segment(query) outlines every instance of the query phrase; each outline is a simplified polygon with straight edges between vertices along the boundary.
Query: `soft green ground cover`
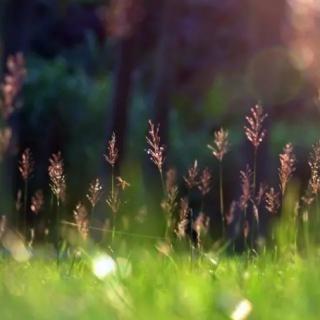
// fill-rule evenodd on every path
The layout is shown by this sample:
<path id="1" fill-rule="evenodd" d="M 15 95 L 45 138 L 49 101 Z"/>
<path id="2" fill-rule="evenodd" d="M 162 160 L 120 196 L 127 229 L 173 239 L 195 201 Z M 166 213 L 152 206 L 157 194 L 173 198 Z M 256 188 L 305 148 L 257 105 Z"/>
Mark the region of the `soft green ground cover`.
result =
<path id="1" fill-rule="evenodd" d="M 71 268 L 72 260 L 66 260 L 57 267 L 55 261 L 37 258 L 21 263 L 15 261 L 10 258 L 3 258 L 0 264 L 0 309 L 1 319 L 229 319 L 238 307 L 238 312 L 249 313 L 248 319 L 319 319 L 320 309 L 320 279 L 319 258 L 315 252 L 311 258 L 301 258 L 296 254 L 276 259 L 264 255 L 249 258 L 245 255 L 234 257 L 204 257 L 195 259 L 192 265 L 188 256 L 164 256 L 151 249 L 138 249 L 126 258 L 115 258 L 116 266 L 109 260 L 101 260 L 101 253 L 93 253 L 85 258 L 77 258 Z M 244 319 L 234 314 L 234 319 Z"/>

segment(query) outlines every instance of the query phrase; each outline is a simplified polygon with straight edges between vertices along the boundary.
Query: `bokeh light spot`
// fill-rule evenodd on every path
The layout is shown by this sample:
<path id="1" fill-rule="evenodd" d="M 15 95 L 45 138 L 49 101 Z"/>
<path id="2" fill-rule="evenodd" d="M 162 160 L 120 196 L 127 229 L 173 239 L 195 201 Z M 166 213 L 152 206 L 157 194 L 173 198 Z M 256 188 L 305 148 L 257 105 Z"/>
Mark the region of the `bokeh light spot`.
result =
<path id="1" fill-rule="evenodd" d="M 116 269 L 116 263 L 109 255 L 105 254 L 101 254 L 99 255 L 93 259 L 92 264 L 92 271 L 97 278 L 102 279 L 103 279 L 110 275 L 115 273 Z"/>
<path id="2" fill-rule="evenodd" d="M 243 299 L 237 304 L 234 310 L 230 316 L 231 319 L 234 320 L 242 320 L 247 319 L 252 310 L 252 305 L 250 301 L 246 299 Z"/>
<path id="3" fill-rule="evenodd" d="M 296 97 L 300 91 L 302 86 L 302 78 L 300 72 L 294 65 L 289 51 L 283 48 L 270 48 L 262 51 L 253 58 L 249 64 L 247 71 L 247 82 L 248 90 L 256 100 L 269 104 L 278 104 L 285 103 Z"/>

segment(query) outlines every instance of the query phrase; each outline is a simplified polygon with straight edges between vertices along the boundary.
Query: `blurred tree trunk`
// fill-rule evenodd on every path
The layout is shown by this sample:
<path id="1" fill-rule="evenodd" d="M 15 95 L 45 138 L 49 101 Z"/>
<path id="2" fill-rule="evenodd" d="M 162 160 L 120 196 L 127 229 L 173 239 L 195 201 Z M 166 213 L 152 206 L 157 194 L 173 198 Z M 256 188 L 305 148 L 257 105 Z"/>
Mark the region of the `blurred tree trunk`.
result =
<path id="1" fill-rule="evenodd" d="M 154 112 L 154 122 L 160 125 L 160 135 L 163 144 L 168 145 L 169 123 L 169 115 L 171 99 L 171 96 L 174 84 L 174 77 L 176 64 L 175 63 L 175 55 L 174 40 L 172 32 L 174 30 L 173 25 L 175 15 L 174 4 L 169 0 L 163 1 L 161 26 L 158 43 L 156 50 L 154 74 L 155 75 L 153 89 L 153 98 L 152 105 Z"/>
<path id="2" fill-rule="evenodd" d="M 155 51 L 154 70 L 154 81 L 152 85 L 153 96 L 152 100 L 153 114 L 154 112 L 153 120 L 161 126 L 161 137 L 164 143 L 167 144 L 168 119 L 170 100 L 170 95 L 172 88 L 174 64 L 173 60 L 174 54 L 174 50 L 172 50 L 172 39 L 170 27 L 172 27 L 172 20 L 174 16 L 173 7 L 169 1 L 166 0 L 162 2 L 160 29 L 157 43 Z M 132 74 L 135 64 L 136 55 L 140 45 L 145 40 L 141 36 L 139 28 L 131 35 L 120 40 L 117 49 L 117 57 L 111 106 L 112 118 L 111 129 L 116 133 L 118 145 L 120 162 L 123 155 L 124 151 L 131 92 L 132 88 Z M 151 10 L 159 10 L 159 4 L 153 1 L 146 6 L 148 13 L 152 15 Z"/>
<path id="3" fill-rule="evenodd" d="M 160 9 L 159 24 L 157 40 L 155 47 L 153 74 L 153 80 L 151 87 L 152 96 L 151 98 L 152 120 L 156 125 L 160 124 L 160 133 L 161 144 L 166 145 L 166 158 L 168 153 L 169 135 L 169 119 L 171 99 L 173 90 L 175 70 L 176 69 L 175 58 L 174 38 L 173 31 L 174 31 L 173 24 L 175 16 L 175 1 L 168 0 L 164 0 Z M 149 219 L 150 228 L 161 236 L 165 227 L 164 221 L 161 222 L 158 215 L 163 194 L 157 170 L 154 165 L 148 158 L 145 163 L 143 171 L 145 184 L 148 190 L 147 205 L 150 212 Z"/>
<path id="4" fill-rule="evenodd" d="M 117 58 L 115 70 L 115 74 L 112 101 L 111 105 L 112 113 L 112 131 L 117 135 L 117 144 L 119 151 L 120 162 L 123 156 L 127 126 L 132 83 L 131 83 L 134 64 L 135 42 L 135 36 L 120 40 L 117 50 Z"/>

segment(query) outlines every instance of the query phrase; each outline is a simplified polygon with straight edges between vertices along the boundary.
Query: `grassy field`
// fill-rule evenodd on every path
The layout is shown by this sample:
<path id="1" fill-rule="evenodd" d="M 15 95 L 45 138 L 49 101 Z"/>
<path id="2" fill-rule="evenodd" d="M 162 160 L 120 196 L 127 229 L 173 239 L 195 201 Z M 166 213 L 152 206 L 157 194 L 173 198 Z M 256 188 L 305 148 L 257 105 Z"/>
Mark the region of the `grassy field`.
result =
<path id="1" fill-rule="evenodd" d="M 266 187 L 256 181 L 257 150 L 264 137 L 263 121 L 266 117 L 261 106 L 256 105 L 251 111 L 245 132 L 254 149 L 253 169 L 248 165 L 240 173 L 241 195 L 227 213 L 224 208 L 222 161 L 229 148 L 228 132 L 221 129 L 215 133 L 214 144 L 209 146 L 214 156 L 219 162 L 219 203 L 221 218 L 221 238 L 217 241 L 210 238 L 209 217 L 202 210 L 212 187 L 212 173 L 205 167 L 201 172 L 196 159 L 183 179 L 188 191 L 184 195 L 179 193 L 176 171 L 171 169 L 164 171 L 165 150 L 160 141 L 159 127 L 149 121 L 148 148 L 147 152 L 159 173 L 162 190 L 161 210 L 153 216 L 158 233 L 153 235 L 149 224 L 145 222 L 138 230 L 118 225 L 122 218 L 120 207 L 125 201 L 123 191 L 131 185 L 122 178 L 113 174 L 118 155 L 115 133 L 108 143 L 105 158 L 111 168 L 110 187 L 106 195 L 98 178 L 91 183 L 86 197 L 87 202 L 79 202 L 73 212 L 74 221 L 65 221 L 61 215 L 66 197 L 66 184 L 62 154 L 58 152 L 49 159 L 48 171 L 52 194 L 56 207 L 51 200 L 51 214 L 55 222 L 49 232 L 50 238 L 44 237 L 39 248 L 27 223 L 28 209 L 28 183 L 34 168 L 31 150 L 25 150 L 19 163 L 19 170 L 24 182 L 24 204 L 20 213 L 24 223 L 20 231 L 6 224 L 6 217 L 1 217 L 0 239 L 3 247 L 0 265 L 0 319 L 230 319 L 234 320 L 253 319 L 319 319 L 320 278 L 318 246 L 319 242 L 318 229 L 320 218 L 318 206 L 318 196 L 320 192 L 320 141 L 312 147 L 309 164 L 311 174 L 306 191 L 300 192 L 299 185 L 289 183 L 294 172 L 296 159 L 291 144 L 287 144 L 279 156 L 278 187 Z M 92 226 L 90 220 L 98 202 L 103 198 L 110 212 L 104 228 L 94 229 L 102 233 L 102 242 L 93 244 L 91 237 Z M 42 192 L 38 191 L 31 199 L 30 209 L 36 217 L 41 216 L 45 200 Z M 260 217 L 267 214 L 270 218 L 269 232 L 263 236 L 259 234 Z M 193 192 L 197 194 L 203 207 L 195 216 L 191 201 Z M 238 240 L 242 243 L 241 249 L 235 247 Z"/>
<path id="2" fill-rule="evenodd" d="M 278 156 L 278 169 L 268 173 L 275 178 L 271 181 L 259 181 L 259 172 L 262 168 L 259 158 L 260 147 L 267 133 L 265 122 L 268 116 L 261 105 L 254 105 L 245 119 L 244 134 L 251 146 L 251 162 L 240 169 L 240 192 L 231 203 L 226 203 L 224 193 L 224 160 L 230 151 L 229 131 L 222 128 L 215 131 L 212 143 L 208 145 L 203 140 L 203 146 L 212 156 L 215 170 L 202 167 L 196 158 L 186 172 L 179 172 L 167 162 L 166 147 L 160 139 L 160 126 L 149 120 L 146 138 L 146 152 L 154 166 L 154 172 L 158 177 L 158 187 L 154 188 L 151 178 L 145 185 L 138 183 L 144 176 L 126 180 L 118 175 L 119 153 L 115 132 L 107 142 L 104 157 L 108 171 L 107 177 L 97 177 L 92 180 L 86 194 L 79 193 L 75 207 L 69 196 L 69 173 L 65 169 L 63 152 L 53 153 L 48 160 L 48 185 L 35 189 L 31 181 L 39 168 L 31 150 L 27 148 L 22 152 L 17 165 L 20 175 L 20 189 L 10 210 L 15 210 L 16 219 L 2 214 L 0 220 L 0 319 L 230 319 L 234 320 L 255 319 L 319 319 L 320 309 L 319 233 L 320 219 L 319 197 L 320 193 L 320 140 L 312 146 L 306 165 L 309 171 L 309 180 L 304 186 L 295 175 L 297 159 L 293 144 L 287 142 Z M 15 75 L 17 84 L 16 94 L 21 88 L 25 72 L 23 55 L 11 57 L 8 66 L 13 69 L 4 82 L 11 88 Z M 0 131 L 0 161 L 10 143 L 12 132 L 8 122 Z M 10 103 L 2 116 L 5 122 L 9 114 L 15 110 Z M 6 198 L 3 190 L 10 189 L 7 185 L 1 185 L 0 197 Z M 151 196 L 151 192 L 159 192 L 157 197 Z"/>
<path id="3" fill-rule="evenodd" d="M 278 258 L 263 254 L 258 257 L 245 255 L 232 257 L 203 255 L 194 258 L 193 262 L 185 255 L 175 255 L 165 256 L 153 249 L 136 249 L 129 257 L 111 257 L 104 252 L 93 251 L 89 254 L 77 256 L 73 259 L 63 261 L 59 266 L 49 258 L 37 257 L 22 263 L 4 257 L 0 264 L 0 301 L 1 319 L 248 319 L 319 319 L 320 280 L 319 257 L 315 252 L 311 258 L 301 258 L 294 253 Z"/>

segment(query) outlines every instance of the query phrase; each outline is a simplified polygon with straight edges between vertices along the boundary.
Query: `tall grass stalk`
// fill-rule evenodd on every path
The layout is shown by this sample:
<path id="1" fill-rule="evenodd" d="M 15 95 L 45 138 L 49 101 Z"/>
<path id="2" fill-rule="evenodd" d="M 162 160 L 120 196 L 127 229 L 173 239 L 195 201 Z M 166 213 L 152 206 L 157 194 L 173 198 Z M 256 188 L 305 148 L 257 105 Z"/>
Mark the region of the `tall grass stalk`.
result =
<path id="1" fill-rule="evenodd" d="M 178 206 L 177 201 L 178 196 L 177 175 L 176 170 L 172 168 L 170 168 L 166 173 L 166 177 L 165 186 L 163 186 L 165 189 L 164 199 L 161 203 L 161 206 L 164 211 L 165 215 L 166 224 L 165 229 L 165 240 L 169 240 L 170 236 L 169 232 L 173 231 L 172 230 L 173 222 L 173 216 Z"/>
<path id="2" fill-rule="evenodd" d="M 223 184 L 223 168 L 222 161 L 220 161 L 219 164 L 219 186 L 220 204 L 220 209 L 222 225 L 222 235 L 224 239 L 225 237 L 226 232 L 225 227 L 226 229 L 224 210 L 224 203 Z"/>
<path id="3" fill-rule="evenodd" d="M 60 232 L 60 219 L 61 221 L 60 212 L 60 204 L 62 200 L 65 200 L 66 194 L 66 184 L 64 170 L 64 165 L 62 157 L 60 152 L 52 155 L 50 159 L 49 158 L 49 163 L 48 172 L 50 180 L 50 185 L 52 193 L 55 197 L 56 201 L 56 240 L 55 238 L 57 253 L 57 264 L 59 264 L 60 246 L 59 248 L 61 235 Z"/>
<path id="4" fill-rule="evenodd" d="M 28 181 L 27 178 L 24 182 L 24 207 L 23 224 L 23 233 L 25 237 L 26 239 L 27 237 L 27 215 L 28 213 L 27 208 L 28 190 Z"/>
<path id="5" fill-rule="evenodd" d="M 111 242 L 113 243 L 114 242 L 115 232 L 115 212 L 116 212 L 115 208 L 117 205 L 115 202 L 115 197 L 114 172 L 114 168 L 118 159 L 119 154 L 118 149 L 116 145 L 116 136 L 114 132 L 113 132 L 110 140 L 108 141 L 107 146 L 107 152 L 104 156 L 106 161 L 108 162 L 111 167 L 111 195 L 110 199 L 107 199 L 107 203 L 110 202 L 109 206 L 111 207 L 112 211 L 112 237 Z"/>
<path id="6" fill-rule="evenodd" d="M 56 214 L 56 237 L 57 255 L 57 264 L 59 267 L 60 261 L 60 257 L 62 249 L 62 243 L 59 242 L 63 239 L 61 239 L 61 227 L 60 223 L 61 219 L 60 214 L 60 203 L 59 199 L 57 199 Z"/>
<path id="7" fill-rule="evenodd" d="M 220 209 L 222 228 L 222 233 L 223 239 L 225 236 L 225 226 L 226 228 L 225 221 L 224 205 L 223 186 L 223 167 L 222 162 L 226 153 L 229 151 L 229 135 L 228 131 L 223 129 L 224 128 L 221 128 L 215 132 L 214 137 L 214 142 L 212 145 L 208 145 L 208 148 L 213 151 L 212 152 L 213 156 L 219 161 L 219 189 L 220 205 Z"/>
<path id="8" fill-rule="evenodd" d="M 194 253 L 193 238 L 192 240 L 193 232 L 193 211 L 194 210 L 190 209 L 190 234 L 189 238 L 190 252 L 190 262 L 191 270 L 193 269 Z"/>
<path id="9" fill-rule="evenodd" d="M 115 243 L 114 242 L 116 230 L 116 218 L 115 213 L 112 213 L 112 235 L 111 244 Z M 112 165 L 111 180 L 111 196 L 113 200 L 114 198 L 114 168 Z"/>
<path id="10" fill-rule="evenodd" d="M 245 250 L 248 251 L 249 251 L 248 238 L 248 234 L 249 232 L 248 227 L 249 229 L 249 224 L 247 218 L 247 207 L 246 207 L 243 212 L 244 219 L 243 226 L 243 230 L 242 230 L 244 238 L 245 246 Z"/>
<path id="11" fill-rule="evenodd" d="M 161 182 L 162 192 L 164 196 L 166 192 L 166 191 L 164 179 L 162 170 L 159 170 L 159 173 Z"/>
<path id="12" fill-rule="evenodd" d="M 318 194 L 315 195 L 316 211 L 316 224 L 319 225 L 320 219 L 319 203 L 319 198 Z"/>
<path id="13" fill-rule="evenodd" d="M 257 169 L 257 148 L 254 148 L 253 159 L 253 185 L 252 190 L 253 188 L 253 194 L 257 193 L 256 192 L 256 185 Z"/>
<path id="14" fill-rule="evenodd" d="M 150 159 L 155 165 L 158 169 L 160 175 L 162 187 L 163 191 L 165 191 L 165 187 L 163 175 L 163 167 L 165 158 L 164 155 L 165 146 L 161 144 L 161 142 L 159 132 L 160 127 L 159 125 L 155 126 L 151 120 L 149 120 L 149 129 L 147 137 L 146 135 L 146 140 L 149 147 L 146 151 L 147 153 L 150 157 Z"/>
<path id="15" fill-rule="evenodd" d="M 19 162 L 19 167 L 18 167 L 22 178 L 24 182 L 24 193 L 23 208 L 24 206 L 23 212 L 24 210 L 23 219 L 23 233 L 26 238 L 27 238 L 27 225 L 28 203 L 28 182 L 33 172 L 34 168 L 34 163 L 31 151 L 27 147 L 22 154 L 21 159 Z"/>
<path id="16" fill-rule="evenodd" d="M 251 109 L 250 115 L 246 116 L 247 125 L 244 128 L 245 134 L 248 140 L 252 145 L 254 150 L 253 153 L 253 175 L 252 192 L 254 196 L 256 193 L 257 168 L 257 152 L 258 148 L 264 139 L 267 131 L 263 128 L 263 124 L 267 116 L 264 112 L 263 107 L 258 104 Z M 259 219 L 253 219 L 252 227 L 256 223 L 257 234 L 259 234 Z"/>

